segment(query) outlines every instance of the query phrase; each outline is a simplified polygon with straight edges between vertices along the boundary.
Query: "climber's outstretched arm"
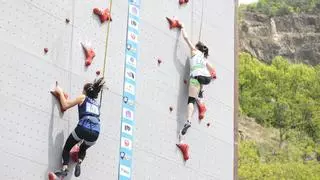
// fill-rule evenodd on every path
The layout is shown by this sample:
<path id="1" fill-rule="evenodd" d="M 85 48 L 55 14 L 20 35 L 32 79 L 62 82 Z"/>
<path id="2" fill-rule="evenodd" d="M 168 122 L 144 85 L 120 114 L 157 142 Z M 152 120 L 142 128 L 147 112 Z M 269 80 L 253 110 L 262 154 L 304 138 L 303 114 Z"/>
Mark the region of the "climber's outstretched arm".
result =
<path id="1" fill-rule="evenodd" d="M 72 100 L 68 100 L 64 95 L 63 90 L 57 85 L 54 91 L 56 94 L 57 92 L 61 105 L 62 112 L 63 111 L 65 111 L 70 108 L 78 104 L 80 104 L 84 101 L 85 97 L 85 95 L 83 95 L 83 94 Z"/>
<path id="2" fill-rule="evenodd" d="M 184 39 L 188 45 L 192 53 L 196 51 L 196 48 L 195 47 L 189 39 L 184 29 L 183 23 L 181 26 L 181 31 Z"/>
<path id="3" fill-rule="evenodd" d="M 212 78 L 215 79 L 216 79 L 216 72 L 214 67 L 208 62 L 207 61 L 206 66 L 207 68 L 210 73 Z"/>

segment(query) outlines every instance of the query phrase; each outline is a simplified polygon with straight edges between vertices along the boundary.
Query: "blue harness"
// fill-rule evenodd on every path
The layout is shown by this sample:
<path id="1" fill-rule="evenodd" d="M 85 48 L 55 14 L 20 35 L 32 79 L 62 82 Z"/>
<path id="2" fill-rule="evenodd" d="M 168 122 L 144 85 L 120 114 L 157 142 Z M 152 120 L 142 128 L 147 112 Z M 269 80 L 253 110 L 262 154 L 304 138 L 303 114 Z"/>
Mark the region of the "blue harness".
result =
<path id="1" fill-rule="evenodd" d="M 79 120 L 78 125 L 87 129 L 95 131 L 99 133 L 100 131 L 100 121 L 97 117 L 89 116 L 85 116 L 83 117 Z"/>

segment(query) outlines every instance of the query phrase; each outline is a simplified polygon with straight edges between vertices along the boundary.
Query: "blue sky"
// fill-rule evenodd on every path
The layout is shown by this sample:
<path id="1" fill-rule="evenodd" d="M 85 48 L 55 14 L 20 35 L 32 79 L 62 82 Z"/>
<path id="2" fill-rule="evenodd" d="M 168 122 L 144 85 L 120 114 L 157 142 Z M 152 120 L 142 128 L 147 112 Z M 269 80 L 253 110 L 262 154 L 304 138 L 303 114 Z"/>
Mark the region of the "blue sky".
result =
<path id="1" fill-rule="evenodd" d="M 254 2 L 257 2 L 259 0 L 238 0 L 239 4 L 246 4 Z"/>

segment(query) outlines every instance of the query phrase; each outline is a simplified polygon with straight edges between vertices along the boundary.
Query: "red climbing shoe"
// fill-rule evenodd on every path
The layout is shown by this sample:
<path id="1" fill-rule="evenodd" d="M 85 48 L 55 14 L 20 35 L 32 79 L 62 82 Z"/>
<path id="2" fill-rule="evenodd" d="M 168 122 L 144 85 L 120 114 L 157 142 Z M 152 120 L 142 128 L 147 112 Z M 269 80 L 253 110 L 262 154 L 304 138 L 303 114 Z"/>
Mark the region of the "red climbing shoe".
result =
<path id="1" fill-rule="evenodd" d="M 107 8 L 104 10 L 103 11 L 97 8 L 94 8 L 93 11 L 93 13 L 99 16 L 101 23 L 105 22 L 106 21 L 110 21 L 108 20 L 112 21 L 110 10 Z"/>
<path id="2" fill-rule="evenodd" d="M 204 118 L 206 110 L 205 104 L 198 101 L 197 103 L 198 105 L 199 116 L 199 120 L 202 120 Z"/>
<path id="3" fill-rule="evenodd" d="M 82 43 L 81 44 L 85 53 L 86 58 L 85 65 L 87 66 L 91 65 L 92 61 L 95 56 L 95 53 L 92 48 L 87 47 L 87 46 Z"/>
<path id="4" fill-rule="evenodd" d="M 179 21 L 175 19 L 171 19 L 167 17 L 166 18 L 169 23 L 169 27 L 170 29 L 175 28 L 179 28 L 180 29 L 182 27 L 180 22 Z"/>
<path id="5" fill-rule="evenodd" d="M 187 161 L 189 158 L 189 154 L 188 153 L 189 149 L 189 145 L 187 144 L 176 144 L 178 148 L 179 148 L 183 155 L 184 160 Z"/>

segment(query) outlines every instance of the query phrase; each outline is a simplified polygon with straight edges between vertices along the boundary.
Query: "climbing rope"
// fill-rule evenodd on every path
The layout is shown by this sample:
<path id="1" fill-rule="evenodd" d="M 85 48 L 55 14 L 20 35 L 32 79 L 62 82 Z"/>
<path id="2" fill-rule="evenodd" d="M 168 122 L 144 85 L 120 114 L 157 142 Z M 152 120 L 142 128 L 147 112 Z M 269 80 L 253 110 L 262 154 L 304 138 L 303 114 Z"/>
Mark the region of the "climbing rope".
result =
<path id="1" fill-rule="evenodd" d="M 109 35 L 110 29 L 110 25 L 111 21 L 109 19 L 108 24 L 106 36 L 105 47 L 104 60 L 102 72 L 102 77 L 105 77 L 105 68 L 107 60 L 107 55 L 108 45 Z M 109 9 L 111 15 L 112 12 L 112 1 L 114 0 L 110 0 L 109 5 Z M 101 107 L 102 99 L 103 89 L 101 90 L 100 99 L 100 105 Z"/>
<path id="2" fill-rule="evenodd" d="M 202 11 L 200 25 L 200 29 L 198 42 L 199 41 L 201 40 L 202 26 L 203 24 L 203 20 L 204 6 L 204 0 L 202 0 Z"/>

